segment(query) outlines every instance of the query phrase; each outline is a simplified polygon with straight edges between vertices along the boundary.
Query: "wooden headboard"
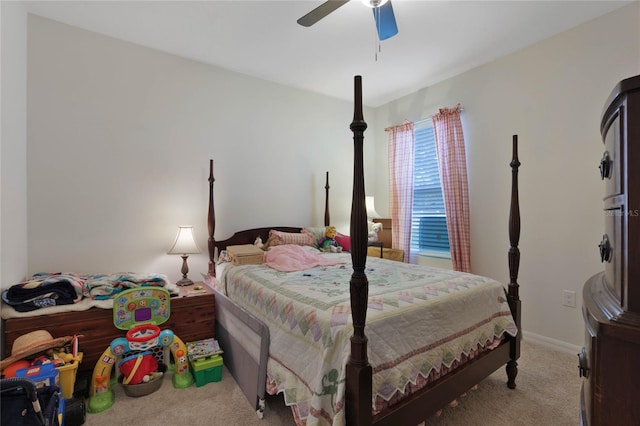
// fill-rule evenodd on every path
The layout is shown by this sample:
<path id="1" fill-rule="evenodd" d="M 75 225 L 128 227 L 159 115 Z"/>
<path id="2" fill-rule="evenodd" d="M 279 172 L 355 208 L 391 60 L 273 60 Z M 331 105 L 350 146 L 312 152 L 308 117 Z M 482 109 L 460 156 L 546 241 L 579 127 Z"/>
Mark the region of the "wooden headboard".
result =
<path id="1" fill-rule="evenodd" d="M 216 242 L 214 235 L 215 231 L 215 214 L 213 190 L 214 186 L 213 160 L 211 158 L 210 163 L 209 190 L 208 229 L 208 239 L 209 255 L 208 274 L 215 277 L 215 262 L 217 259 L 217 254 L 231 245 L 253 244 L 258 236 L 265 242 L 268 240 L 270 230 L 276 230 L 284 232 L 299 233 L 303 227 L 275 226 L 249 229 L 236 232 L 230 238 Z M 329 226 L 330 222 L 329 201 L 329 171 L 326 172 L 325 195 L 324 222 L 324 226 Z"/>
<path id="2" fill-rule="evenodd" d="M 300 227 L 292 227 L 274 226 L 272 227 L 256 228 L 247 230 L 243 230 L 235 233 L 229 238 L 221 241 L 215 241 L 214 246 L 218 251 L 225 250 L 227 246 L 243 244 L 253 244 L 257 237 L 261 237 L 262 241 L 266 242 L 269 236 L 269 230 L 276 230 L 284 232 L 298 233 L 303 229 Z"/>

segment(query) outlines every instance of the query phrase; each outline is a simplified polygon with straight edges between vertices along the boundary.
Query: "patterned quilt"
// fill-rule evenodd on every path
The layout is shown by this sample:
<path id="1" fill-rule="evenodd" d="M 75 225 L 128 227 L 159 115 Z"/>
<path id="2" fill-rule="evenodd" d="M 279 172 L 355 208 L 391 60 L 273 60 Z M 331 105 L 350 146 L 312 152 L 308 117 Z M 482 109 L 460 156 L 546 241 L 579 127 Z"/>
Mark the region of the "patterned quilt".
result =
<path id="1" fill-rule="evenodd" d="M 365 332 L 369 341 L 369 361 L 374 370 L 372 407 L 375 413 L 387 401 L 397 399 L 414 388 L 427 382 L 430 377 L 441 374 L 507 334 L 516 336 L 517 328 L 511 316 L 502 285 L 491 279 L 475 275 L 368 257 L 366 272 L 369 283 L 369 299 Z M 270 333 L 270 354 L 267 368 L 270 393 L 283 392 L 287 405 L 292 405 L 298 424 L 315 425 L 344 425 L 345 366 L 349 355 L 349 339 L 353 331 L 350 309 L 349 283 L 352 272 L 350 255 L 346 253 L 327 253 L 323 256 L 345 257 L 346 264 L 331 266 L 320 266 L 298 272 L 279 272 L 264 265 L 226 266 L 219 276 L 219 284 L 230 297 L 268 325 Z"/>

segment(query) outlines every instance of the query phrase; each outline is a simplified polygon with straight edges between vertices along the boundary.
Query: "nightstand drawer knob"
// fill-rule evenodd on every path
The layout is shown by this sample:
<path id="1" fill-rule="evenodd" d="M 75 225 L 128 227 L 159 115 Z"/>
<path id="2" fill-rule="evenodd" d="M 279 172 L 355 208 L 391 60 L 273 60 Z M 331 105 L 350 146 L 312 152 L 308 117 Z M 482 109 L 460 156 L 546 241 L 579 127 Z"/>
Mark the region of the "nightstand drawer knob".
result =
<path id="1" fill-rule="evenodd" d="M 578 366 L 580 377 L 588 378 L 589 368 L 588 363 L 587 352 L 585 348 L 583 347 L 581 351 L 577 356 L 578 356 L 579 362 Z"/>
<path id="2" fill-rule="evenodd" d="M 602 181 L 606 178 L 610 178 L 611 176 L 611 161 L 610 156 L 608 151 L 605 151 L 602 158 L 599 167 Z"/>
<path id="3" fill-rule="evenodd" d="M 598 246 L 600 252 L 601 262 L 610 262 L 611 260 L 612 249 L 609 240 L 608 235 L 604 234 L 602 240 Z"/>

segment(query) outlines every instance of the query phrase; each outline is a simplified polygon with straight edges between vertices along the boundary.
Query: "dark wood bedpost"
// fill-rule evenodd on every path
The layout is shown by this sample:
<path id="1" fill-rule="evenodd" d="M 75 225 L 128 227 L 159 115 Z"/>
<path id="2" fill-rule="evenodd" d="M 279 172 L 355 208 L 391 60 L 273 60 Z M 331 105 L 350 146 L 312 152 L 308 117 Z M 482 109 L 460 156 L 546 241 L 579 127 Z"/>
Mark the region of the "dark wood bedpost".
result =
<path id="1" fill-rule="evenodd" d="M 518 136 L 513 134 L 513 147 L 512 145 L 513 156 L 510 165 L 512 169 L 512 182 L 511 203 L 509 217 L 509 231 L 510 247 L 508 255 L 508 259 L 510 279 L 507 297 L 509 305 L 515 321 L 518 327 L 518 334 L 511 343 L 510 356 L 511 360 L 507 363 L 506 370 L 508 378 L 507 386 L 513 390 L 516 386 L 515 380 L 518 372 L 517 365 L 517 360 L 520 355 L 520 344 L 522 331 L 521 326 L 521 302 L 519 296 L 519 285 L 517 281 L 519 268 L 520 256 L 520 252 L 518 247 L 520 234 L 520 217 L 518 187 L 518 173 L 520 164 L 517 151 L 518 145 Z"/>
<path id="2" fill-rule="evenodd" d="M 215 238 L 214 240 L 215 224 L 214 202 L 213 193 L 213 185 L 215 180 L 213 173 L 213 161 L 211 158 L 210 163 L 210 174 L 208 179 L 209 183 L 209 197 L 208 220 L 208 250 L 209 254 L 208 273 L 211 276 L 215 276 Z"/>
<path id="3" fill-rule="evenodd" d="M 353 188 L 350 230 L 351 240 L 351 255 L 353 266 L 353 273 L 350 281 L 351 309 L 354 331 L 351 337 L 351 351 L 346 367 L 346 383 L 345 406 L 346 424 L 350 426 L 368 425 L 372 424 L 372 368 L 368 361 L 367 352 L 367 338 L 364 334 L 368 296 L 368 282 L 365 272 L 367 249 L 367 230 L 364 183 L 363 156 L 363 134 L 367 127 L 363 117 L 361 76 L 354 76 L 354 114 L 353 121 L 350 126 L 354 136 L 354 155 Z"/>
<path id="4" fill-rule="evenodd" d="M 325 195 L 325 202 L 324 221 L 324 225 L 325 227 L 330 225 L 330 219 L 329 198 L 329 173 L 327 170 L 326 174 Z"/>

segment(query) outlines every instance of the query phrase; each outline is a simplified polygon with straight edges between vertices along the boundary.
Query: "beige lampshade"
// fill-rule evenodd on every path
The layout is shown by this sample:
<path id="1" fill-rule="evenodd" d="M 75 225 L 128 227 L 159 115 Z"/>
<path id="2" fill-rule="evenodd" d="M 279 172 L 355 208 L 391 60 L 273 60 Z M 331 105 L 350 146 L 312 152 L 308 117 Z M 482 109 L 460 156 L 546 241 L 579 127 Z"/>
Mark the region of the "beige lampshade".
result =
<path id="1" fill-rule="evenodd" d="M 381 215 L 378 214 L 375 209 L 375 204 L 374 197 L 372 196 L 366 196 L 365 202 L 366 204 L 367 217 L 371 219 L 376 218 L 381 218 Z"/>
<path id="2" fill-rule="evenodd" d="M 187 254 L 196 254 L 201 252 L 195 240 L 193 233 L 193 226 L 180 226 L 175 240 L 173 244 L 167 253 L 168 254 L 186 255 Z"/>

